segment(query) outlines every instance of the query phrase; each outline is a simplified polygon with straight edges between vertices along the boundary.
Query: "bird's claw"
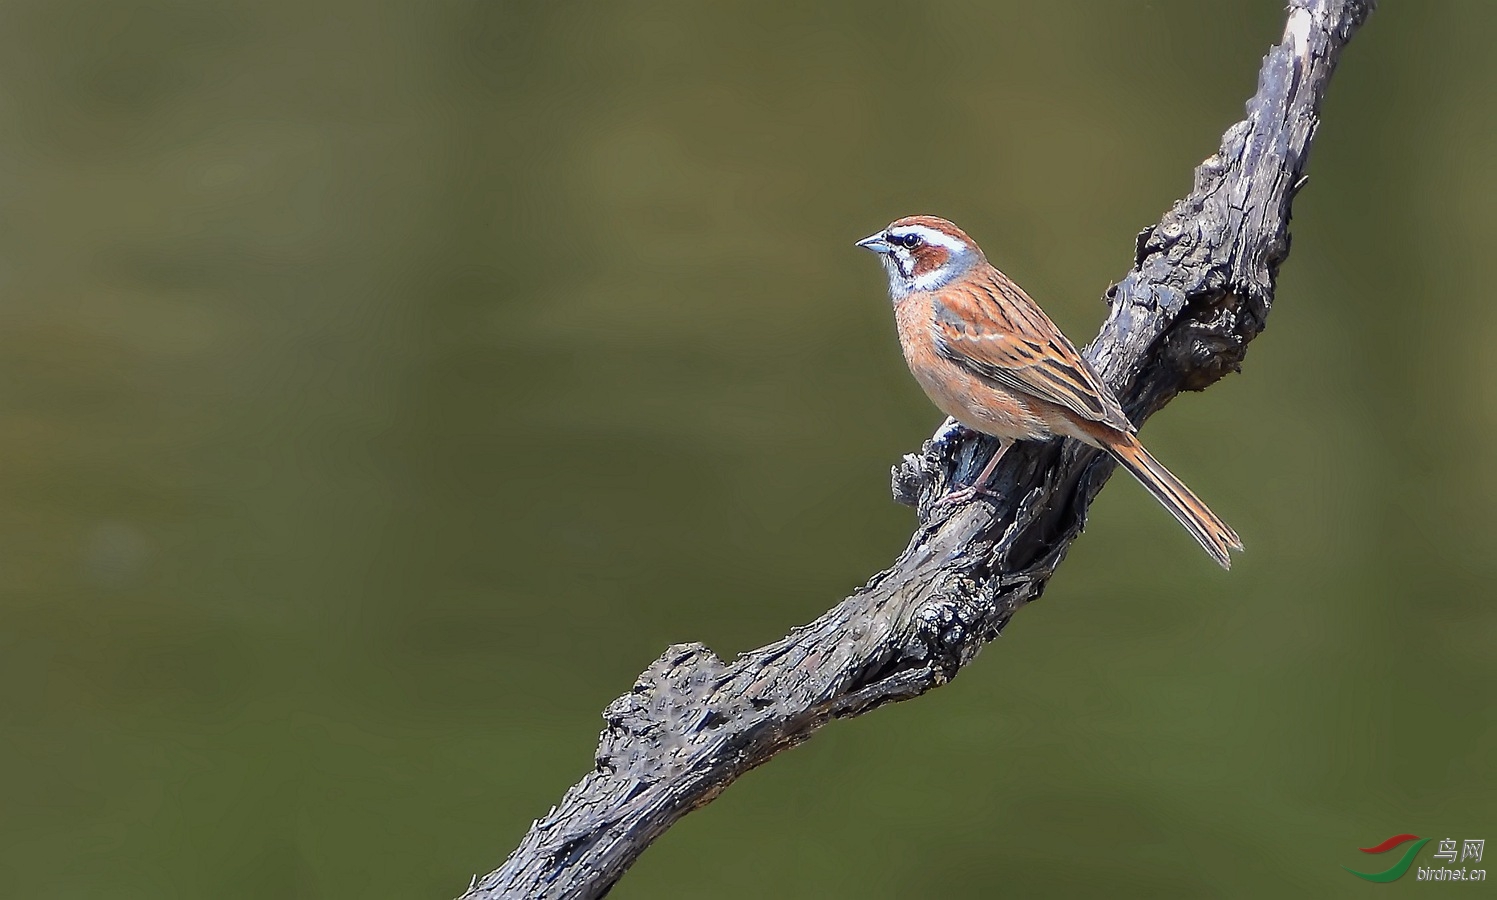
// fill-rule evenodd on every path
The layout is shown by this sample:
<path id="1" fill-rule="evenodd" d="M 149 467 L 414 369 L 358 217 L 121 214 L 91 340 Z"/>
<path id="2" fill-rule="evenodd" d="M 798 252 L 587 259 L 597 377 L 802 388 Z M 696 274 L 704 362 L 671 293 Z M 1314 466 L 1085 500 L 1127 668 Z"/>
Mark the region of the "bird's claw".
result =
<path id="1" fill-rule="evenodd" d="M 951 491 L 936 501 L 936 506 L 942 506 L 968 502 L 978 497 L 985 497 L 995 499 L 999 499 L 1001 495 L 986 488 L 974 486 L 970 486 Z"/>

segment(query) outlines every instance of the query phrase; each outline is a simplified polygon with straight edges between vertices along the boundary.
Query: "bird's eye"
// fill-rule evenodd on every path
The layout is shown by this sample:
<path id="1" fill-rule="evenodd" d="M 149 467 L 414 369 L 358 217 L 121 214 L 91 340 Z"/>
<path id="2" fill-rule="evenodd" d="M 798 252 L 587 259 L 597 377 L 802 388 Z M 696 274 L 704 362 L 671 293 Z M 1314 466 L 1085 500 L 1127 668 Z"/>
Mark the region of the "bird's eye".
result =
<path id="1" fill-rule="evenodd" d="M 923 239 L 917 234 L 913 233 L 909 233 L 897 238 L 895 242 L 908 249 L 915 249 L 923 244 Z"/>

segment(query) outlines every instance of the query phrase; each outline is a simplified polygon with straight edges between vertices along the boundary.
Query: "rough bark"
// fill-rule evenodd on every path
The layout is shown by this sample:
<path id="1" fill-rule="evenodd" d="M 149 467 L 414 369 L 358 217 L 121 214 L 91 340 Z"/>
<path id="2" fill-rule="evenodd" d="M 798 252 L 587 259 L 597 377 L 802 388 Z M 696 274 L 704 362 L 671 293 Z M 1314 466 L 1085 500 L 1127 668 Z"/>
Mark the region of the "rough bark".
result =
<path id="1" fill-rule="evenodd" d="M 472 883 L 464 898 L 595 898 L 606 893 L 650 843 L 684 815 L 708 803 L 742 774 L 807 739 L 831 719 L 859 715 L 886 703 L 910 699 L 947 682 L 1000 632 L 1018 609 L 1038 597 L 1084 525 L 1088 506 L 1113 471 L 1111 458 L 1071 441 L 1019 445 L 1007 456 L 993 484 L 1000 497 L 948 507 L 933 504 L 955 477 L 967 483 L 994 448 L 986 437 L 930 441 L 894 469 L 894 497 L 918 509 L 919 523 L 905 552 L 855 594 L 781 640 L 725 663 L 700 644 L 673 645 L 641 675 L 631 690 L 608 706 L 594 768 L 532 827 L 502 867 Z M 1283 40 L 1266 55 L 1246 117 L 1224 133 L 1219 151 L 1196 169 L 1194 190 L 1137 239 L 1136 266 L 1108 292 L 1111 315 L 1085 354 L 1116 391 L 1134 422 L 1141 422 L 1183 390 L 1201 390 L 1240 367 L 1248 343 L 1262 330 L 1272 303 L 1277 270 L 1288 254 L 1290 205 L 1304 174 L 1324 92 L 1343 47 L 1370 13 L 1376 0 L 1292 0 Z"/>

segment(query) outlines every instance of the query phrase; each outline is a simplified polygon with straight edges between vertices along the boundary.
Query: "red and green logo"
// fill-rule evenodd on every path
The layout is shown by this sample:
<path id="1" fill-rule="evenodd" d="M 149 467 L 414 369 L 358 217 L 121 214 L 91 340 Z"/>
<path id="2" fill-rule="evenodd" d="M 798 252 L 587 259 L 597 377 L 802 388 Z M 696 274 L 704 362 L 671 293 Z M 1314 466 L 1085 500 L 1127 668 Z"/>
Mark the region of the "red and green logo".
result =
<path id="1" fill-rule="evenodd" d="M 1383 883 L 1395 881 L 1405 875 L 1412 865 L 1418 853 L 1432 838 L 1421 838 L 1413 834 L 1399 834 L 1391 837 L 1373 847 L 1359 848 L 1362 852 L 1370 854 L 1383 854 L 1410 841 L 1415 841 L 1403 854 L 1400 860 L 1384 871 L 1369 873 L 1357 871 L 1347 866 L 1343 866 L 1348 872 L 1367 881 Z"/>

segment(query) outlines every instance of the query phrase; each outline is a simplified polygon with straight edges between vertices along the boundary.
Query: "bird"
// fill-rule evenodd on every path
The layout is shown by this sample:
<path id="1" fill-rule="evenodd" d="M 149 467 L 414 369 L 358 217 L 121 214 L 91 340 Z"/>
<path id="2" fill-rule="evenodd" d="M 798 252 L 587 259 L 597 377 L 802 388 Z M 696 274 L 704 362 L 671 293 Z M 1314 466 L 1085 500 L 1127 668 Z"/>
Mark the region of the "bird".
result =
<path id="1" fill-rule="evenodd" d="M 1230 551 L 1243 549 L 1239 535 L 1146 450 L 1112 390 L 1045 313 L 1016 283 L 990 263 L 977 243 L 955 224 L 936 216 L 917 215 L 899 219 L 856 244 L 882 257 L 903 354 L 912 373 L 932 403 L 962 426 L 998 439 L 997 449 L 972 484 L 946 494 L 940 504 L 961 503 L 983 494 L 1001 459 L 1016 442 L 1069 438 L 1110 453 L 1175 517 L 1222 568 L 1231 568 Z"/>

